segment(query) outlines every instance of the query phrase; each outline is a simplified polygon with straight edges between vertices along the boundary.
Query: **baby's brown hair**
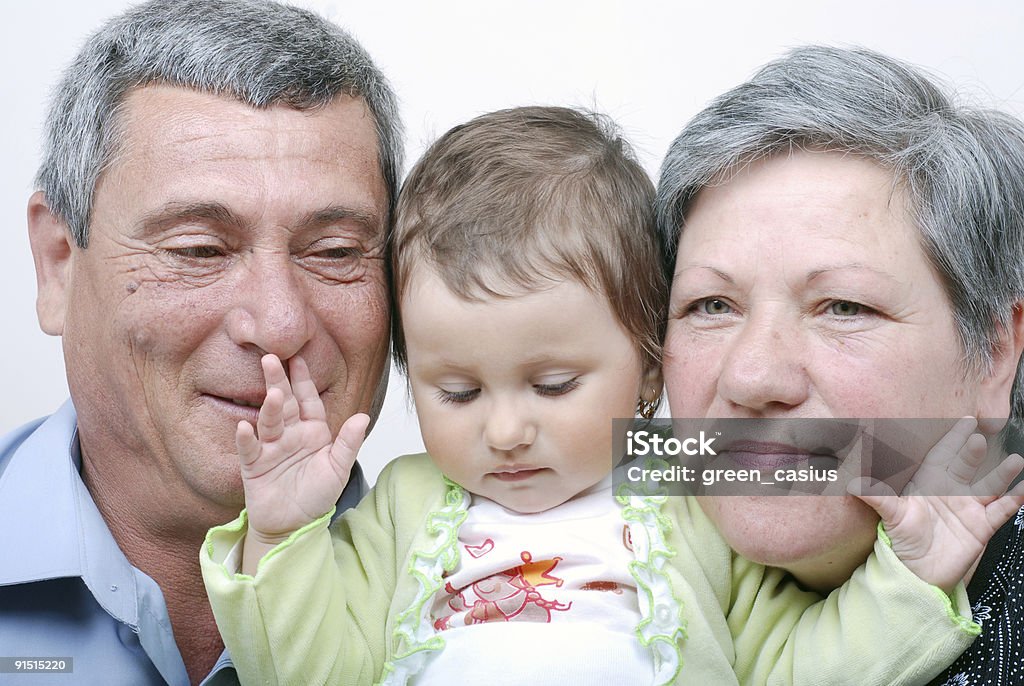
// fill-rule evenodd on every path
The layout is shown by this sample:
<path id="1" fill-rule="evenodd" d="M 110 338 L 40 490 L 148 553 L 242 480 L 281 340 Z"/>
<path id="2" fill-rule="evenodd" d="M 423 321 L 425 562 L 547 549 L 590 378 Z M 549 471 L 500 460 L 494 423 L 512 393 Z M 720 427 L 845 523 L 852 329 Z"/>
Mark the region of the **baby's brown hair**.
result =
<path id="1" fill-rule="evenodd" d="M 425 152 L 408 176 L 401 191 L 389 252 L 394 289 L 394 356 L 399 368 L 406 369 L 406 351 L 401 329 L 400 301 L 416 263 L 428 265 L 453 293 L 470 301 L 484 297 L 510 297 L 570 278 L 605 296 L 619 321 L 634 340 L 646 368 L 658 367 L 666 318 L 668 288 L 653 218 L 653 185 L 613 123 L 607 117 L 567 108 L 532 106 L 490 112 L 448 131 Z"/>

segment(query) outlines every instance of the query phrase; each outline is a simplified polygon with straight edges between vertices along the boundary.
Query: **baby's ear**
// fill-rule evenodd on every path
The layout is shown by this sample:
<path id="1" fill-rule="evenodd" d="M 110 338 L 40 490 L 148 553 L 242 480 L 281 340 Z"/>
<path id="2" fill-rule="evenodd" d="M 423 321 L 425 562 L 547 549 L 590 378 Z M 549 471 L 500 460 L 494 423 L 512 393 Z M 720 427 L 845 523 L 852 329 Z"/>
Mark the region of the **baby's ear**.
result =
<path id="1" fill-rule="evenodd" d="M 1002 328 L 996 345 L 992 352 L 992 363 L 989 372 L 982 378 L 977 399 L 977 416 L 982 422 L 982 430 L 988 433 L 994 433 L 1000 430 L 1011 413 L 1012 400 L 1011 395 L 1017 374 L 1024 343 L 1024 302 L 1018 302 L 1013 308 L 1012 316 L 1008 326 Z"/>
<path id="2" fill-rule="evenodd" d="M 67 223 L 50 209 L 41 190 L 30 197 L 27 210 L 28 232 L 37 276 L 37 314 L 40 326 L 45 333 L 58 336 L 63 334 L 73 242 Z"/>

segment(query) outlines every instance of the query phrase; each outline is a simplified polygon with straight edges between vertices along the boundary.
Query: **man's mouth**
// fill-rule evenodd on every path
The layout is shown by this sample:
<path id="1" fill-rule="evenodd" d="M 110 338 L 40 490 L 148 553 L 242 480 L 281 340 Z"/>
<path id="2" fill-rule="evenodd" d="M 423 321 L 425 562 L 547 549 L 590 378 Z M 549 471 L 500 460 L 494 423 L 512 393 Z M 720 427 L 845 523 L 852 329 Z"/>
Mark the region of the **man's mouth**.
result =
<path id="1" fill-rule="evenodd" d="M 262 401 L 258 402 L 246 401 L 246 400 L 231 398 L 227 398 L 228 401 L 236 405 L 247 407 L 259 408 L 262 407 Z"/>
<path id="2" fill-rule="evenodd" d="M 203 395 L 207 398 L 211 400 L 224 411 L 234 414 L 239 414 L 254 422 L 263 403 L 263 398 L 254 396 L 236 397 L 208 393 Z"/>

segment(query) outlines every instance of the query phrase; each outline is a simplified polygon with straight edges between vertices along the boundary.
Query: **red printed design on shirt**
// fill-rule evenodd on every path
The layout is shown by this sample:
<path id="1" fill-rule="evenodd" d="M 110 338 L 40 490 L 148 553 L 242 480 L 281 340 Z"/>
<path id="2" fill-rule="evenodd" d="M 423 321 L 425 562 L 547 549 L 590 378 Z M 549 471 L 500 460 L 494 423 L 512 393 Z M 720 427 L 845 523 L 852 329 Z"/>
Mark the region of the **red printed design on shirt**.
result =
<path id="1" fill-rule="evenodd" d="M 523 564 L 477 581 L 459 591 L 446 582 L 445 590 L 449 595 L 447 606 L 452 612 L 435 620 L 434 625 L 437 630 L 486 622 L 519 621 L 551 622 L 552 612 L 568 611 L 573 603 L 562 603 L 553 598 L 545 598 L 539 589 L 545 586 L 561 587 L 563 580 L 552 575 L 562 557 L 534 562 L 531 552 L 523 551 L 520 556 Z"/>
<path id="2" fill-rule="evenodd" d="M 479 545 L 473 545 L 465 544 L 464 547 L 471 556 L 477 559 L 494 550 L 494 540 L 489 538 Z"/>

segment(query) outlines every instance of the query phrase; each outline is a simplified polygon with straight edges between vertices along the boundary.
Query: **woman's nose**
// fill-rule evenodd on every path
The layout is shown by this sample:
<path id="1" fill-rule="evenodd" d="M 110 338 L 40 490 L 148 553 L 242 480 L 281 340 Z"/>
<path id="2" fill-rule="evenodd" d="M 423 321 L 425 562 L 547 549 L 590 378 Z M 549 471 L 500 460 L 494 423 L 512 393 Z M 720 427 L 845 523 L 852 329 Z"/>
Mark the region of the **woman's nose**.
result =
<path id="1" fill-rule="evenodd" d="M 789 320 L 780 313 L 767 312 L 762 314 L 748 317 L 732 339 L 726 343 L 718 386 L 718 394 L 730 404 L 760 414 L 786 411 L 798 406 L 808 398 L 809 382 L 805 364 L 808 354 L 798 322 Z"/>

